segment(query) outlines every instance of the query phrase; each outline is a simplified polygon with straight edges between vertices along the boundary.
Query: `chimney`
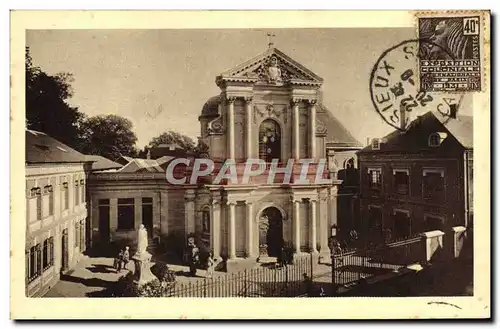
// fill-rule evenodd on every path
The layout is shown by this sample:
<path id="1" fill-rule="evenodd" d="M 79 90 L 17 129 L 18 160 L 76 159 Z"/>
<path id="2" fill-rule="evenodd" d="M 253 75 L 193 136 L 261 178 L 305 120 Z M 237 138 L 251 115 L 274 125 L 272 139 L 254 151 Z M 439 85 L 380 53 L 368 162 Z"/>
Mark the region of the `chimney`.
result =
<path id="1" fill-rule="evenodd" d="M 456 119 L 457 117 L 457 104 L 452 104 L 448 105 L 450 106 L 450 118 Z"/>
<path id="2" fill-rule="evenodd" d="M 146 157 L 148 160 L 151 159 L 151 153 L 150 149 L 148 149 Z"/>
<path id="3" fill-rule="evenodd" d="M 366 145 L 369 146 L 370 144 L 370 139 L 368 136 L 366 140 Z"/>
<path id="4" fill-rule="evenodd" d="M 410 112 L 406 110 L 405 105 L 404 107 L 401 103 L 400 108 L 400 128 L 401 130 L 405 130 L 407 126 L 408 122 L 410 122 Z"/>

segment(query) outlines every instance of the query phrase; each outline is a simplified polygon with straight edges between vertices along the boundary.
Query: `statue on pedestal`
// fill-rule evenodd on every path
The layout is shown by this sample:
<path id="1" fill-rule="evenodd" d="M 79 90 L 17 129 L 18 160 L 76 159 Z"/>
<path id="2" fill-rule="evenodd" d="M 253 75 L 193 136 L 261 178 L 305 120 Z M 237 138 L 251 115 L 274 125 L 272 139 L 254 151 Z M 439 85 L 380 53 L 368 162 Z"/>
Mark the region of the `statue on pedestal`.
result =
<path id="1" fill-rule="evenodd" d="M 145 253 L 148 245 L 148 234 L 146 229 L 144 225 L 142 223 L 138 231 L 138 246 L 137 253 L 140 254 Z"/>
<path id="2" fill-rule="evenodd" d="M 135 281 L 138 285 L 142 285 L 151 281 L 156 278 L 151 272 L 150 268 L 151 266 L 150 261 L 152 255 L 146 251 L 148 244 L 148 235 L 146 229 L 142 223 L 138 231 L 138 244 L 137 251 L 133 258 L 135 265 Z"/>

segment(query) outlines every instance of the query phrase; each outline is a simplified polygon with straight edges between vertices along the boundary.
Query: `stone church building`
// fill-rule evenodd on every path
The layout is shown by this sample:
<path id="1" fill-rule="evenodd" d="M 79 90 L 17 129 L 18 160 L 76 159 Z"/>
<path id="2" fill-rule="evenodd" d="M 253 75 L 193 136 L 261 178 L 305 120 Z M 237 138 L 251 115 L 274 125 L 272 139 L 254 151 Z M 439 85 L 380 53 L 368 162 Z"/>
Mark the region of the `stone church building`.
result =
<path id="1" fill-rule="evenodd" d="M 131 240 L 141 222 L 147 227 L 152 240 L 173 249 L 186 244 L 187 235 L 194 234 L 212 251 L 215 257 L 227 259 L 228 269 L 235 263 L 252 263 L 263 257 L 276 256 L 281 246 L 291 247 L 297 253 L 314 253 L 329 258 L 328 239 L 337 220 L 337 192 L 342 181 L 338 180 L 336 173 L 348 159 L 353 158 L 360 145 L 333 116 L 320 100 L 323 79 L 277 49 L 271 46 L 268 50 L 256 57 L 217 76 L 215 81 L 221 93 L 211 98 L 203 105 L 199 119 L 201 131 L 200 141 L 208 146 L 207 156 L 215 162 L 215 172 L 194 184 L 172 185 L 165 179 L 165 170 L 174 157 L 135 161 L 118 169 L 96 171 L 90 174 L 88 184 L 92 235 L 92 243 Z M 286 167 L 288 159 L 295 159 L 290 182 L 283 183 L 282 173 L 278 173 L 271 183 L 267 182 L 269 165 L 263 174 L 242 182 L 241 176 L 247 159 L 261 159 L 268 163 L 273 159 L 279 159 L 279 167 Z M 239 179 L 237 183 L 229 180 L 214 185 L 213 180 L 227 158 L 235 161 Z M 318 183 L 314 180 L 319 161 L 328 158 L 330 173 L 324 172 L 332 178 L 331 183 Z M 302 169 L 299 159 L 312 159 L 308 172 L 309 184 L 298 181 Z M 182 167 L 178 165 L 176 172 L 181 177 L 190 175 L 193 166 Z"/>

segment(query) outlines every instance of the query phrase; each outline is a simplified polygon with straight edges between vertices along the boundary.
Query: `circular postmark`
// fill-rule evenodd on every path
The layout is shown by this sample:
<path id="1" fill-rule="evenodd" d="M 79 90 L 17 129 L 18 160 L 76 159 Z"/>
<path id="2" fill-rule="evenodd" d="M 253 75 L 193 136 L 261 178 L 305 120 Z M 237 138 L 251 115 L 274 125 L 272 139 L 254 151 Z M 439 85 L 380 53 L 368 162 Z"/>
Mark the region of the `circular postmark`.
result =
<path id="1" fill-rule="evenodd" d="M 424 40 L 406 40 L 384 51 L 378 59 L 373 68 L 370 77 L 370 97 L 376 110 L 386 123 L 399 130 L 405 131 L 412 120 L 431 110 L 442 123 L 455 117 L 464 94 L 454 93 L 432 92 L 421 90 L 419 83 L 423 77 L 419 76 L 419 60 L 427 49 L 440 46 Z"/>

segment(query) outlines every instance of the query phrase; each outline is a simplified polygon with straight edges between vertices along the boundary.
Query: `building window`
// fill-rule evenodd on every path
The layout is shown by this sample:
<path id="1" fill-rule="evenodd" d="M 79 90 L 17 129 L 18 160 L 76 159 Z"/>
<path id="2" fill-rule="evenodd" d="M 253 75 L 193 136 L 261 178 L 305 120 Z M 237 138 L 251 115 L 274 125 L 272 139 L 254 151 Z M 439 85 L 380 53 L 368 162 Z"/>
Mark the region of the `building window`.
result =
<path id="1" fill-rule="evenodd" d="M 380 150 L 380 140 L 376 138 L 372 139 L 372 150 Z"/>
<path id="2" fill-rule="evenodd" d="M 80 181 L 80 186 L 81 192 L 80 190 L 81 203 L 85 203 L 86 201 L 85 184 L 85 182 L 82 178 Z"/>
<path id="3" fill-rule="evenodd" d="M 371 189 L 375 189 L 379 190 L 381 187 L 381 183 L 382 169 L 380 168 L 369 168 L 368 171 L 368 178 L 369 186 Z"/>
<path id="4" fill-rule="evenodd" d="M 428 214 L 424 215 L 424 232 L 426 232 L 438 230 L 443 231 L 444 225 L 444 220 L 442 217 L 434 215 L 426 215 Z"/>
<path id="5" fill-rule="evenodd" d="M 80 229 L 79 224 L 80 223 L 76 222 L 74 228 L 74 248 L 79 247 L 80 237 Z"/>
<path id="6" fill-rule="evenodd" d="M 429 135 L 428 142 L 429 147 L 438 147 L 440 144 L 440 135 L 437 133 L 433 133 Z"/>
<path id="7" fill-rule="evenodd" d="M 281 159 L 281 145 L 280 128 L 279 124 L 275 121 L 271 119 L 267 119 L 262 122 L 259 128 L 259 158 L 263 160 L 267 163 L 271 163 L 273 159 Z"/>
<path id="8" fill-rule="evenodd" d="M 79 246 L 80 252 L 83 252 L 85 249 L 85 220 L 81 220 L 79 226 L 80 230 L 79 235 Z"/>
<path id="9" fill-rule="evenodd" d="M 433 168 L 431 169 L 423 169 L 423 182 L 422 180 L 423 197 L 426 199 L 432 199 L 438 201 L 444 200 L 445 196 L 444 189 L 445 191 L 444 180 L 444 169 Z"/>
<path id="10" fill-rule="evenodd" d="M 411 236 L 411 220 L 409 211 L 403 210 L 399 210 L 395 209 L 393 213 L 393 223 L 392 236 L 397 239 L 405 238 Z"/>
<path id="11" fill-rule="evenodd" d="M 134 230 L 134 220 L 135 222 L 134 213 L 134 198 L 119 198 L 118 201 L 118 225 L 117 230 Z"/>
<path id="12" fill-rule="evenodd" d="M 377 206 L 369 205 L 368 208 L 368 218 L 365 224 L 366 225 L 365 229 L 368 234 L 372 237 L 377 237 L 381 235 L 382 231 L 383 216 L 381 207 Z"/>
<path id="13" fill-rule="evenodd" d="M 202 229 L 203 233 L 210 233 L 210 211 L 208 208 L 204 208 L 202 212 Z"/>
<path id="14" fill-rule="evenodd" d="M 42 263 L 43 269 L 44 271 L 53 266 L 54 262 L 54 257 L 53 250 L 54 252 L 53 245 L 53 237 L 51 237 L 43 241 L 42 259 Z"/>
<path id="15" fill-rule="evenodd" d="M 53 210 L 53 206 L 54 202 L 53 197 L 53 190 L 52 186 L 48 185 L 43 188 L 42 205 L 42 212 L 43 218 L 53 215 L 54 211 Z"/>
<path id="16" fill-rule="evenodd" d="M 62 185 L 62 191 L 61 189 L 63 204 L 63 210 L 65 210 L 69 208 L 69 198 L 68 187 L 68 183 L 66 182 L 65 181 Z"/>
<path id="17" fill-rule="evenodd" d="M 74 199 L 75 206 L 79 204 L 80 202 L 80 197 L 79 193 L 80 189 L 79 186 L 79 182 L 80 181 L 76 180 L 74 186 L 74 190 L 75 194 Z"/>
<path id="18" fill-rule="evenodd" d="M 32 188 L 30 191 L 30 197 L 28 201 L 29 205 L 29 214 L 30 222 L 35 222 L 33 221 L 41 220 L 41 193 L 39 188 Z"/>
<path id="19" fill-rule="evenodd" d="M 409 193 L 409 170 L 407 169 L 393 169 L 394 187 L 395 191 L 399 194 L 408 195 Z"/>
<path id="20" fill-rule="evenodd" d="M 29 261 L 27 264 L 28 270 L 27 268 L 26 274 L 27 272 L 27 279 L 28 283 L 33 281 L 38 277 L 41 275 L 41 249 L 40 244 L 37 244 L 29 249 L 29 251 L 28 255 Z"/>

